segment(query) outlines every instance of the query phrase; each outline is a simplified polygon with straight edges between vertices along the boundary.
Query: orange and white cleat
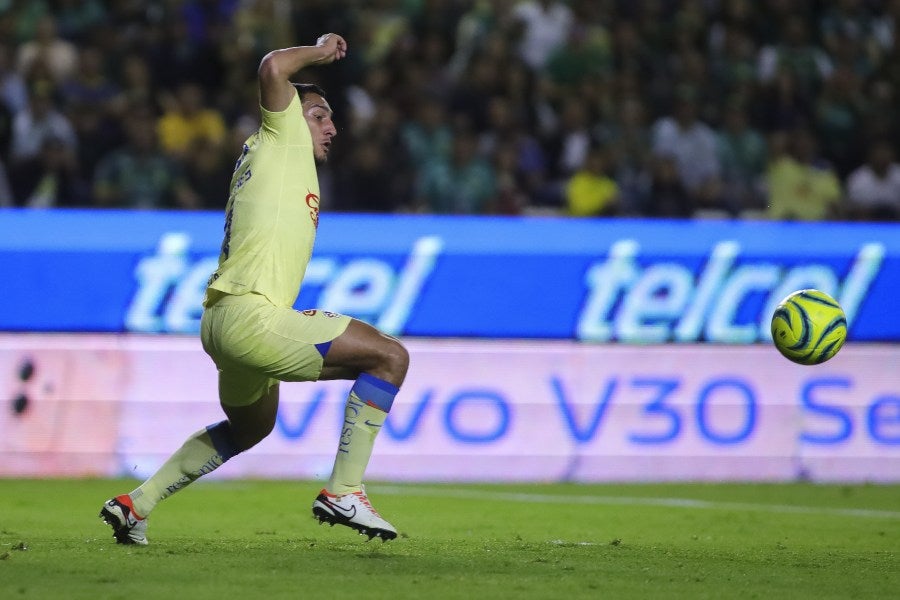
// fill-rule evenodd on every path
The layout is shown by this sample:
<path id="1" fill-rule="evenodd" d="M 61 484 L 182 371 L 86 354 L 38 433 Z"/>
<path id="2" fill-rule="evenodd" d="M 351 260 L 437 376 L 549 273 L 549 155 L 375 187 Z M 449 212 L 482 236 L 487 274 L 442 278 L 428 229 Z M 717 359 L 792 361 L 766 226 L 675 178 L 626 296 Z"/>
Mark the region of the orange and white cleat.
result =
<path id="1" fill-rule="evenodd" d="M 368 536 L 369 540 L 376 537 L 384 541 L 391 540 L 397 537 L 397 531 L 392 525 L 381 517 L 371 504 L 363 487 L 360 491 L 338 496 L 329 493 L 323 488 L 315 500 L 312 507 L 313 516 L 321 523 L 345 525 L 356 530 L 362 535 Z"/>
<path id="2" fill-rule="evenodd" d="M 111 499 L 106 502 L 100 512 L 99 516 L 106 523 L 112 527 L 115 540 L 120 544 L 148 545 L 146 535 L 147 519 L 138 517 L 134 510 L 130 497 L 125 494 Z"/>

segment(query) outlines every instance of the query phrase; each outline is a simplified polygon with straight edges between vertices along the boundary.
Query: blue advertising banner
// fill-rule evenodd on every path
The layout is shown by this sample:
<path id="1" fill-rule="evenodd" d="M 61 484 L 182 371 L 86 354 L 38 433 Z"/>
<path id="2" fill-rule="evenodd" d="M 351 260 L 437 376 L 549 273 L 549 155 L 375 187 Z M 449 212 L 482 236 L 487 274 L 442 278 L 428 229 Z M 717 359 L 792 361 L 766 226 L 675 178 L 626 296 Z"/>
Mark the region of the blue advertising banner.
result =
<path id="1" fill-rule="evenodd" d="M 847 313 L 852 341 L 900 341 L 900 313 L 892 308 L 900 290 L 900 226 L 893 224 L 801 223 L 592 219 L 322 214 L 316 246 L 296 307 L 325 309 L 354 316 L 401 336 L 560 339 L 638 343 L 683 342 L 751 343 L 769 341 L 769 320 L 778 301 L 796 289 L 818 288 L 838 298 Z M 0 273 L 7 287 L 0 318 L 0 331 L 56 331 L 196 333 L 206 281 L 217 264 L 224 215 L 212 213 L 0 209 Z"/>

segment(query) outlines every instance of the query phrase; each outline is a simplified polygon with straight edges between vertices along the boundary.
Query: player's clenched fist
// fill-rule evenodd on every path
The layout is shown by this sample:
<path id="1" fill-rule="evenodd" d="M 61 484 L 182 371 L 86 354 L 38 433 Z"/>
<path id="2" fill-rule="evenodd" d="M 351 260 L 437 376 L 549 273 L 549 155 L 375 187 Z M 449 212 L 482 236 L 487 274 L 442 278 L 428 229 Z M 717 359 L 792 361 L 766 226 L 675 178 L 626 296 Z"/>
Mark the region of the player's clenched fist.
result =
<path id="1" fill-rule="evenodd" d="M 329 33 L 319 37 L 317 41 L 316 46 L 324 51 L 323 57 L 317 62 L 320 64 L 327 64 L 341 59 L 346 55 L 347 49 L 347 44 L 343 37 L 337 34 Z"/>

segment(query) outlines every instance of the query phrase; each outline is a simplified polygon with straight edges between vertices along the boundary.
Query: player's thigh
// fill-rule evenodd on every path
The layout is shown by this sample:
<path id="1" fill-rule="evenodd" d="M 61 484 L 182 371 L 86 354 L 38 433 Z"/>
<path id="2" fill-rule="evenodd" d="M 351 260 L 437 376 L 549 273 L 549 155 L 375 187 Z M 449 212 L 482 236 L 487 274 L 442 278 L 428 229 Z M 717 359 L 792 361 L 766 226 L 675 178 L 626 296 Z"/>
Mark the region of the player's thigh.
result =
<path id="1" fill-rule="evenodd" d="M 285 308 L 277 308 L 264 322 L 265 333 L 261 340 L 265 348 L 259 365 L 267 375 L 282 381 L 313 381 L 318 380 L 324 365 L 324 358 L 337 339 L 347 330 L 352 320 L 350 317 L 322 310 L 311 310 L 297 311 Z"/>
<path id="2" fill-rule="evenodd" d="M 201 339 L 205 350 L 213 359 L 220 372 L 220 398 L 224 406 L 246 406 L 258 400 L 277 381 L 312 381 L 317 379 L 323 365 L 323 356 L 332 340 L 343 332 L 350 321 L 349 317 L 328 312 L 311 310 L 299 312 L 288 308 L 274 306 L 262 297 L 254 294 L 241 296 L 228 296 L 204 312 L 201 322 Z"/>
<path id="3" fill-rule="evenodd" d="M 218 389 L 220 402 L 223 407 L 246 407 L 256 403 L 269 393 L 270 388 L 277 386 L 278 380 L 259 370 L 250 368 L 246 368 L 233 364 L 228 364 L 218 369 Z"/>

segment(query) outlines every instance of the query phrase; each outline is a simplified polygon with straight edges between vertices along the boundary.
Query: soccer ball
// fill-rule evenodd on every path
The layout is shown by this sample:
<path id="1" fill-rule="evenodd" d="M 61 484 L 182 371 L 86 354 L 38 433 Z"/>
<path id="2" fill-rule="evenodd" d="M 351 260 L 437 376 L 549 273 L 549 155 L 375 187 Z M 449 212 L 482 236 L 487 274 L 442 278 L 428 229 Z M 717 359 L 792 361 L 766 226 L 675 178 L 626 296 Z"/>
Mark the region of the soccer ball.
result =
<path id="1" fill-rule="evenodd" d="M 793 362 L 804 365 L 820 364 L 832 358 L 840 349 L 846 340 L 847 332 L 847 323 L 844 311 L 836 300 L 824 292 L 814 289 L 804 289 L 790 294 L 779 303 L 775 310 L 771 323 L 771 331 L 774 343 L 779 352 Z"/>

